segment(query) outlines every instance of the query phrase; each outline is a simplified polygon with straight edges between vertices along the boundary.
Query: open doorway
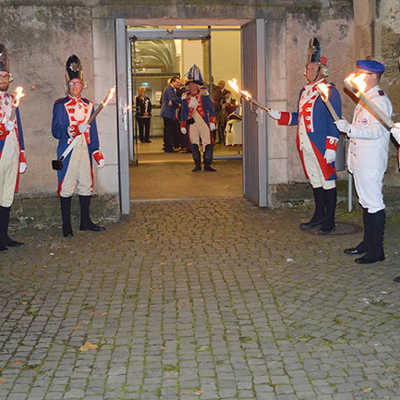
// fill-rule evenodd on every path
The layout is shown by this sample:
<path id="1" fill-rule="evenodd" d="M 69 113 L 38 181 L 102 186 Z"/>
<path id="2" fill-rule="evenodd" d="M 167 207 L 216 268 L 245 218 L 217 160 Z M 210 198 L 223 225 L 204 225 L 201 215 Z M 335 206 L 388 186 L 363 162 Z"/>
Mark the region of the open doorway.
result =
<path id="1" fill-rule="evenodd" d="M 243 126 L 243 158 L 239 161 L 243 178 L 240 193 L 261 208 L 271 205 L 270 186 L 271 180 L 270 163 L 272 162 L 274 181 L 278 183 L 286 171 L 286 158 L 281 156 L 280 148 L 272 145 L 277 142 L 271 134 L 273 133 L 264 110 L 251 107 L 247 102 L 242 102 Z M 138 182 L 137 169 L 131 166 L 129 161 L 130 137 L 129 130 L 132 126 L 132 113 L 127 111 L 132 108 L 132 87 L 127 83 L 131 77 L 131 59 L 129 43 L 130 35 L 129 26 L 133 25 L 138 26 L 142 21 L 117 18 L 115 22 L 115 60 L 117 93 L 116 100 L 117 126 L 118 174 L 118 182 L 121 216 L 129 215 L 135 191 L 134 182 Z M 235 20 L 231 25 L 239 24 L 241 31 L 241 78 L 244 88 L 252 93 L 259 103 L 280 107 L 283 100 L 278 100 L 271 98 L 271 90 L 268 83 L 271 79 L 270 74 L 274 77 L 273 61 L 282 58 L 278 50 L 279 46 L 272 46 L 268 36 L 275 36 L 275 28 L 266 20 L 261 18 L 252 20 Z M 209 191 L 210 185 L 199 185 L 191 177 L 184 187 L 206 187 L 202 195 L 210 197 Z M 229 24 L 233 21 L 216 19 L 212 21 L 206 20 L 217 26 Z M 154 182 L 146 173 L 143 179 L 146 186 L 156 186 L 158 182 Z M 105 63 L 110 62 L 105 58 L 100 58 L 96 65 L 100 68 Z M 153 27 L 161 21 L 156 19 L 146 21 Z M 187 21 L 178 19 L 170 22 L 175 25 L 183 24 Z M 173 174 L 174 181 L 182 181 L 177 174 Z M 102 88 L 103 80 L 97 79 L 97 84 Z M 270 148 L 274 149 L 274 157 L 269 153 Z M 220 179 L 222 174 L 214 174 Z M 157 195 L 163 192 L 158 188 Z M 154 195 L 153 199 L 162 198 Z M 224 195 L 228 191 L 223 189 Z"/>
<path id="2" fill-rule="evenodd" d="M 128 67 L 131 73 L 128 77 L 128 104 L 132 105 L 131 109 L 129 133 L 131 200 L 212 197 L 229 197 L 242 195 L 242 128 L 240 99 L 228 86 L 227 81 L 233 77 L 241 81 L 241 41 L 240 26 L 215 27 L 209 26 L 165 26 L 141 27 L 128 27 L 129 50 L 130 54 Z M 160 115 L 162 93 L 172 77 L 178 77 L 184 83 L 186 73 L 193 64 L 199 65 L 205 84 L 212 98 L 214 91 L 221 88 L 223 94 L 215 105 L 217 117 L 217 129 L 214 147 L 214 165 L 217 170 L 216 174 L 195 174 L 191 173 L 193 161 L 189 146 L 177 146 L 172 154 L 163 152 L 163 120 Z M 140 90 L 150 100 L 151 112 L 149 116 L 150 134 L 146 137 L 146 129 L 140 129 L 140 121 L 135 115 L 137 99 Z"/>

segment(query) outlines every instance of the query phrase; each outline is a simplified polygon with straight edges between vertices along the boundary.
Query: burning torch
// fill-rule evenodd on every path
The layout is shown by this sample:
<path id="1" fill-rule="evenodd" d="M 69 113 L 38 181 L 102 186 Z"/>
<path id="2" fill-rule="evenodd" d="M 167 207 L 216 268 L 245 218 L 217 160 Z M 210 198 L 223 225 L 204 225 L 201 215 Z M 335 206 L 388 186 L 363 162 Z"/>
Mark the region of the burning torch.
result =
<path id="1" fill-rule="evenodd" d="M 393 126 L 393 122 L 390 117 L 386 114 L 364 93 L 366 85 L 365 80 L 366 74 L 364 73 L 356 75 L 355 73 L 351 73 L 344 81 L 345 87 L 349 90 L 365 104 L 369 110 L 385 124 L 389 129 Z"/>
<path id="2" fill-rule="evenodd" d="M 339 120 L 340 119 L 337 114 L 331 103 L 329 99 L 329 88 L 327 84 L 323 83 L 319 83 L 316 87 L 321 97 L 329 111 L 335 121 Z"/>
<path id="3" fill-rule="evenodd" d="M 240 94 L 242 98 L 247 101 L 264 110 L 268 112 L 272 109 L 268 107 L 264 105 L 263 105 L 253 98 L 251 94 L 248 91 L 240 89 L 238 85 L 237 81 L 234 77 L 232 80 L 228 80 L 228 82 L 229 86 L 239 94 Z"/>
<path id="4" fill-rule="evenodd" d="M 15 90 L 14 101 L 12 105 L 12 109 L 10 119 L 10 121 L 14 121 L 16 114 L 16 110 L 19 106 L 20 104 L 21 98 L 25 96 L 24 90 L 22 86 L 18 86 Z"/>
<path id="5" fill-rule="evenodd" d="M 114 95 L 116 89 L 114 85 L 108 92 L 106 97 L 100 104 L 90 117 L 87 123 L 89 126 L 97 116 L 103 109 L 111 100 Z"/>

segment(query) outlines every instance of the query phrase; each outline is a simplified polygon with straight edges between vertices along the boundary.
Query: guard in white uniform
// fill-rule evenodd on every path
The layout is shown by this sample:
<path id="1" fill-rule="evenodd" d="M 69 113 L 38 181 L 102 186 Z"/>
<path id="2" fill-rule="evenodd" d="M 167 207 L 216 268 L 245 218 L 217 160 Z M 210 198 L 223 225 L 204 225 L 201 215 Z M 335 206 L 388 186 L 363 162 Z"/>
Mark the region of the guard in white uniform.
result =
<path id="1" fill-rule="evenodd" d="M 387 168 L 390 132 L 373 114 L 364 103 L 359 102 L 355 109 L 352 124 L 343 119 L 336 122 L 337 128 L 351 139 L 348 149 L 348 171 L 353 174 L 356 189 L 360 204 L 363 209 L 364 237 L 362 242 L 353 248 L 345 249 L 345 255 L 365 254 L 354 262 L 361 264 L 368 264 L 377 262 L 385 259 L 383 245 L 385 221 L 385 206 L 382 194 L 384 174 Z M 360 60 L 356 62 L 358 69 L 357 74 L 365 74 L 365 95 L 390 118 L 392 111 L 392 105 L 390 100 L 380 88 L 379 83 L 381 76 L 384 71 L 384 65 L 374 60 Z"/>
<path id="2" fill-rule="evenodd" d="M 18 107 L 15 111 L 15 116 L 12 115 L 14 97 L 7 92 L 9 85 L 12 80 L 9 70 L 8 58 L 6 48 L 0 43 L 0 251 L 7 250 L 7 247 L 18 247 L 24 244 L 12 239 L 8 236 L 8 229 L 11 206 L 14 199 L 14 194 L 18 188 L 19 174 L 24 173 L 27 167 L 24 152 L 24 142 L 21 121 Z"/>

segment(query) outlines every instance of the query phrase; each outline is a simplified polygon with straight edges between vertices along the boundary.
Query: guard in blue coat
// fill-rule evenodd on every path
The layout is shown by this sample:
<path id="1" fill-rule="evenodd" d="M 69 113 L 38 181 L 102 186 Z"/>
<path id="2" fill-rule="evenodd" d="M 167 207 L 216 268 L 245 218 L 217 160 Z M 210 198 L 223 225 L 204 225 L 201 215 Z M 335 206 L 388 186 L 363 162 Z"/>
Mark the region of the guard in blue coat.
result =
<path id="1" fill-rule="evenodd" d="M 77 190 L 79 196 L 81 213 L 80 230 L 102 231 L 106 228 L 93 223 L 90 217 L 90 200 L 93 193 L 93 181 L 92 156 L 100 168 L 104 166 L 104 158 L 99 148 L 99 139 L 95 120 L 88 125 L 89 119 L 93 112 L 93 103 L 86 98 L 81 97 L 83 86 L 83 73 L 80 61 L 76 54 L 67 59 L 66 68 L 66 76 L 68 95 L 56 101 L 53 108 L 52 135 L 59 140 L 57 151 L 58 159 L 63 159 L 62 169 L 58 170 L 58 188 L 57 192 L 60 197 L 63 231 L 64 237 L 73 236 L 71 221 L 71 202 L 73 193 Z"/>
<path id="2" fill-rule="evenodd" d="M 339 139 L 339 132 L 329 111 L 316 88 L 318 84 L 322 83 L 329 87 L 329 99 L 338 116 L 341 117 L 341 99 L 339 93 L 333 84 L 326 81 L 328 73 L 326 58 L 320 55 L 319 41 L 315 38 L 310 41 L 308 60 L 306 66 L 305 75 L 308 82 L 300 91 L 298 102 L 298 108 L 296 112 L 283 112 L 272 110 L 268 113 L 271 117 L 277 120 L 279 125 L 297 125 L 297 146 L 306 176 L 312 186 L 315 204 L 315 211 L 310 221 L 300 224 L 301 230 L 308 230 L 319 226 L 319 234 L 328 234 L 335 231 L 335 213 L 337 197 L 336 188 L 336 174 L 335 163 L 337 146 Z"/>
<path id="3" fill-rule="evenodd" d="M 14 101 L 14 97 L 7 92 L 12 78 L 9 69 L 7 50 L 4 45 L 0 44 L 0 251 L 7 250 L 8 247 L 18 247 L 24 244 L 10 238 L 8 234 L 8 228 L 11 208 L 14 198 L 14 193 L 18 191 L 19 174 L 24 173 L 27 167 L 24 152 L 24 141 L 19 109 L 15 109 L 15 116 L 13 115 Z"/>

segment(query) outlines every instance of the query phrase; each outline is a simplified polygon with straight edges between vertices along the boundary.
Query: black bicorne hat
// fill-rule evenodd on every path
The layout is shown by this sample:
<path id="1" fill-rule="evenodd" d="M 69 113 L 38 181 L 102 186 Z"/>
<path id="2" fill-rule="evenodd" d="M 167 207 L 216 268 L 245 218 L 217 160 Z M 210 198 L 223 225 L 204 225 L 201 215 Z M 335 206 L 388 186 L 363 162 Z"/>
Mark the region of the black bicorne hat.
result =
<path id="1" fill-rule="evenodd" d="M 0 71 L 4 71 L 9 72 L 9 68 L 8 55 L 6 47 L 2 44 L 0 44 Z"/>
<path id="2" fill-rule="evenodd" d="M 69 81 L 73 79 L 79 79 L 83 81 L 83 72 L 80 60 L 75 54 L 69 57 L 66 63 L 66 74 L 67 81 Z"/>
<path id="3" fill-rule="evenodd" d="M 308 63 L 320 63 L 321 59 L 321 51 L 319 42 L 317 38 L 312 38 L 314 39 L 310 39 L 308 50 L 307 64 Z"/>

